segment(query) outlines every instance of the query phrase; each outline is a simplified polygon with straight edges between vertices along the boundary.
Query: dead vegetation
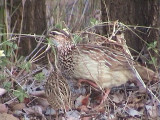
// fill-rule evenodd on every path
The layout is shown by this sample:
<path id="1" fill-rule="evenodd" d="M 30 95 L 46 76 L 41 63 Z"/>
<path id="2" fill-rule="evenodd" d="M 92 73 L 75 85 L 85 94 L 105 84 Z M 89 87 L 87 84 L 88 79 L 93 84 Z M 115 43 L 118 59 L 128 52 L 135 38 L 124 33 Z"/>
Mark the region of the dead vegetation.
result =
<path id="1" fill-rule="evenodd" d="M 12 21 L 6 21 L 6 33 L 3 32 L 0 36 L 3 39 L 0 44 L 0 114 L 0 120 L 24 120 L 51 120 L 55 119 L 78 120 L 80 119 L 85 120 L 91 119 L 102 120 L 135 120 L 152 119 L 150 120 L 160 119 L 159 100 L 159 76 L 157 71 L 153 71 L 147 67 L 146 63 L 152 64 L 157 69 L 155 62 L 155 57 L 150 55 L 150 50 L 157 51 L 156 47 L 157 43 L 156 41 L 150 44 L 146 43 L 147 48 L 142 50 L 139 54 L 136 50 L 138 55 L 134 56 L 130 55 L 130 51 L 134 51 L 126 45 L 125 41 L 121 39 L 123 31 L 128 30 L 132 32 L 134 36 L 139 36 L 132 30 L 138 28 L 145 28 L 145 26 L 126 25 L 118 21 L 110 22 L 112 21 L 102 22 L 101 17 L 101 12 L 98 1 L 91 1 L 85 0 L 87 2 L 75 0 L 74 2 L 70 0 L 66 3 L 62 0 L 53 2 L 48 0 L 46 9 L 47 13 L 46 17 L 48 29 L 55 27 L 61 29 L 66 28 L 71 35 L 73 40 L 76 44 L 91 44 L 106 47 L 106 46 L 119 51 L 125 51 L 134 60 L 140 62 L 134 65 L 133 69 L 139 73 L 135 73 L 141 76 L 139 79 L 143 90 L 147 88 L 147 91 L 141 93 L 135 82 L 129 81 L 126 84 L 121 86 L 112 88 L 111 92 L 102 107 L 99 111 L 93 111 L 93 107 L 99 103 L 103 93 L 87 84 L 83 84 L 79 87 L 74 80 L 68 80 L 62 77 L 61 74 L 51 68 L 56 68 L 55 63 L 55 53 L 54 49 L 48 49 L 50 42 L 45 35 L 21 34 L 16 34 L 11 32 L 8 24 Z M 18 52 L 19 47 L 17 43 L 23 37 L 29 38 L 33 38 L 37 44 L 37 47 L 26 57 L 18 56 Z M 57 86 L 56 93 L 47 95 L 45 94 L 46 88 L 50 91 L 50 88 Z M 104 36 L 98 34 L 103 34 L 102 26 L 108 26 L 111 32 Z M 46 87 L 47 80 L 51 78 L 57 82 L 52 86 Z M 52 109 L 49 104 L 48 101 L 53 102 Z M 142 54 L 146 49 L 148 54 L 142 55 Z M 152 59 L 151 60 L 147 59 L 149 55 Z M 6 18 L 10 18 L 11 17 L 7 14 Z M 53 78 L 51 73 L 56 74 Z M 148 29 L 152 29 L 152 27 L 147 27 Z M 53 105 L 57 105 L 54 109 Z M 66 97 L 69 102 L 66 102 Z M 7 13 L 7 9 L 5 9 L 6 13 Z"/>
<path id="2" fill-rule="evenodd" d="M 17 63 L 11 63 L 1 69 L 1 75 L 5 76 L 1 80 L 1 87 L 0 91 L 1 95 L 1 103 L 0 112 L 4 114 L 8 113 L 7 115 L 13 114 L 16 118 L 14 119 L 22 119 L 26 118 L 33 119 L 55 119 L 53 118 L 62 119 L 82 119 L 84 120 L 92 118 L 95 119 L 110 119 L 114 120 L 119 119 L 143 119 L 147 118 L 152 119 L 158 119 L 159 113 L 159 107 L 158 109 L 159 102 L 158 98 L 159 94 L 159 78 L 157 73 L 145 67 L 138 64 L 134 66 L 138 72 L 145 83 L 145 84 L 141 86 L 145 89 L 146 88 L 152 91 L 152 95 L 149 91 L 144 92 L 140 92 L 138 88 L 134 83 L 129 81 L 126 84 L 119 87 L 113 88 L 107 99 L 102 107 L 101 111 L 93 111 L 92 108 L 97 104 L 99 104 L 102 93 L 98 90 L 87 84 L 83 84 L 79 87 L 75 81 L 70 81 L 66 80 L 67 84 L 69 84 L 69 89 L 71 93 L 71 97 L 68 93 L 63 93 L 66 86 L 65 84 L 55 77 L 50 77 L 57 82 L 53 87 L 59 86 L 56 90 L 60 89 L 54 94 L 50 94 L 47 98 L 44 92 L 46 83 L 49 78 L 51 71 L 52 71 L 50 65 L 52 64 L 53 67 L 55 67 L 54 51 L 48 51 L 48 47 L 45 47 L 44 51 L 42 55 L 37 54 L 37 56 L 31 57 L 31 59 L 27 61 L 23 60 Z M 95 33 L 82 32 L 82 34 L 78 33 L 75 33 L 74 36 L 79 36 L 79 40 L 81 38 L 83 44 L 97 44 L 104 47 L 106 45 L 110 47 L 114 48 L 121 50 L 125 49 L 129 52 L 123 45 L 125 45 L 112 39 L 108 39 Z M 50 54 L 48 58 L 50 60 L 49 64 L 35 64 L 32 60 L 38 61 L 35 59 L 44 58 L 41 56 L 47 56 L 46 54 Z M 50 101 L 56 104 L 61 106 L 54 109 L 48 108 L 49 104 L 47 101 L 48 97 L 51 97 Z M 65 100 L 68 96 L 72 103 L 72 105 L 68 107 Z M 100 44 L 103 39 L 107 40 L 104 44 Z M 52 89 L 47 87 L 47 91 Z M 87 40 L 94 40 L 92 41 L 85 41 Z M 62 76 L 60 79 L 64 79 Z M 61 95 L 67 95 L 66 97 Z M 93 37 L 95 39 L 90 39 Z M 22 64 L 18 66 L 17 64 Z M 63 111 L 58 111 L 61 109 Z"/>

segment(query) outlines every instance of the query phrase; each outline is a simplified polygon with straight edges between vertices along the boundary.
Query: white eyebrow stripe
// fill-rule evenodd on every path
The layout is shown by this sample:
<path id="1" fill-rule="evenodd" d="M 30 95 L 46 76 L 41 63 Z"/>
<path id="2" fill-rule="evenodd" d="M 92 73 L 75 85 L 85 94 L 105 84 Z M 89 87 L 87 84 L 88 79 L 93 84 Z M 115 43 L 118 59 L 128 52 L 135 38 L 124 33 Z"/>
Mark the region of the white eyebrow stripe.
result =
<path id="1" fill-rule="evenodd" d="M 56 31 L 51 31 L 51 33 L 56 33 L 58 35 L 65 35 L 63 33 Z"/>

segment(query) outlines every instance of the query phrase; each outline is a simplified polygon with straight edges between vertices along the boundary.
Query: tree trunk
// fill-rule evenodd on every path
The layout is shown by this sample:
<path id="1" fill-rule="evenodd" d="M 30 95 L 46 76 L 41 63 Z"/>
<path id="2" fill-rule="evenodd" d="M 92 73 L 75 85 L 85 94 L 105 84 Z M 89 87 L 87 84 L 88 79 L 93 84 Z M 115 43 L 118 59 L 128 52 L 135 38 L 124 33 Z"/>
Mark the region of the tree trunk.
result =
<path id="1" fill-rule="evenodd" d="M 35 47 L 37 43 L 36 44 L 35 38 L 26 36 L 27 37 L 21 37 L 21 34 L 37 34 L 42 35 L 46 29 L 46 19 L 45 10 L 46 12 L 45 4 L 45 0 L 14 0 L 12 1 L 8 1 L 9 3 L 10 14 L 14 14 L 11 17 L 11 28 L 14 34 L 15 33 L 19 33 L 20 39 L 19 37 L 18 44 L 19 48 L 18 53 L 20 55 L 27 56 Z"/>
<path id="2" fill-rule="evenodd" d="M 129 27 L 132 29 L 130 30 L 126 30 L 125 33 L 125 38 L 127 42 L 127 45 L 138 52 L 138 53 L 143 49 L 141 48 L 145 48 L 146 49 L 142 51 L 145 52 L 142 54 L 147 54 L 145 53 L 146 51 L 148 55 L 147 45 L 149 43 L 153 42 L 154 41 L 158 41 L 159 39 L 158 29 L 154 29 L 159 27 L 159 17 L 158 19 L 159 13 L 159 9 L 158 0 L 127 0 L 129 1 L 123 0 L 101 0 L 102 20 L 103 22 L 108 21 L 114 21 L 118 20 L 118 21 L 123 23 L 126 25 L 130 25 L 134 27 Z M 107 34 L 109 32 L 106 26 L 104 29 L 105 34 Z M 151 57 L 155 56 L 155 51 L 154 53 L 152 49 L 151 53 Z M 133 55 L 136 55 L 137 53 L 133 51 L 131 51 Z M 137 26 L 142 26 L 140 27 L 135 27 Z M 145 28 L 147 27 L 152 27 L 150 28 Z"/>

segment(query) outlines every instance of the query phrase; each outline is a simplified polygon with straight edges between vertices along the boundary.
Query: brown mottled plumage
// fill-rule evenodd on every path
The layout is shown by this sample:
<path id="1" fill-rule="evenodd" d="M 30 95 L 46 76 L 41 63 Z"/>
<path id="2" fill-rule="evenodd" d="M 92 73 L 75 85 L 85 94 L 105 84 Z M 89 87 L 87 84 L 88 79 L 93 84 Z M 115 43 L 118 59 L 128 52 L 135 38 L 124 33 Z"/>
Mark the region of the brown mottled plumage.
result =
<path id="1" fill-rule="evenodd" d="M 106 47 L 91 45 L 84 44 L 82 45 L 78 44 L 76 45 L 72 43 L 70 38 L 63 34 L 55 31 L 51 31 L 49 35 L 53 40 L 57 50 L 57 58 L 58 66 L 61 70 L 62 74 L 65 78 L 76 79 L 80 79 L 89 80 L 96 83 L 101 89 L 109 88 L 123 84 L 127 81 L 131 79 L 135 79 L 134 73 L 132 71 L 130 65 L 132 65 L 132 60 L 128 58 L 127 59 L 127 54 L 125 54 L 119 51 L 114 50 L 110 48 L 106 49 Z"/>
<path id="2" fill-rule="evenodd" d="M 128 50 L 124 48 L 127 46 L 123 46 L 123 44 L 116 42 L 112 41 L 108 41 L 107 45 L 111 45 L 111 47 L 104 46 L 91 44 L 77 44 L 75 45 L 71 40 L 71 38 L 64 34 L 60 32 L 55 31 L 51 31 L 49 35 L 49 36 L 53 41 L 54 45 L 56 49 L 57 58 L 56 62 L 58 67 L 62 73 L 63 76 L 67 79 L 76 79 L 81 81 L 82 82 L 87 82 L 95 87 L 97 86 L 101 89 L 103 90 L 107 90 L 106 93 L 110 93 L 108 92 L 110 88 L 124 84 L 129 80 L 134 80 L 134 82 L 137 78 L 134 71 L 133 70 L 133 64 L 135 65 L 131 56 Z M 107 95 L 105 94 L 104 100 L 105 99 Z"/>
<path id="3" fill-rule="evenodd" d="M 101 105 L 108 95 L 110 90 L 110 88 L 124 84 L 129 80 L 137 79 L 131 67 L 133 64 L 133 62 L 128 53 L 126 52 L 114 50 L 114 49 L 96 45 L 80 44 L 75 45 L 71 40 L 71 38 L 60 32 L 55 31 L 51 31 L 49 35 L 49 36 L 53 41 L 56 50 L 56 54 L 57 58 L 56 63 L 62 74 L 66 79 L 76 79 L 80 82 L 86 82 L 93 86 L 105 91 L 104 93 L 105 93 L 100 104 Z"/>
<path id="4" fill-rule="evenodd" d="M 49 76 L 47 81 L 45 90 L 48 102 L 49 102 L 52 108 L 56 110 L 60 109 L 64 109 L 68 108 L 67 109 L 72 107 L 71 94 L 70 90 L 69 89 L 68 83 L 66 81 L 63 77 L 63 76 L 54 71 L 52 71 Z"/>

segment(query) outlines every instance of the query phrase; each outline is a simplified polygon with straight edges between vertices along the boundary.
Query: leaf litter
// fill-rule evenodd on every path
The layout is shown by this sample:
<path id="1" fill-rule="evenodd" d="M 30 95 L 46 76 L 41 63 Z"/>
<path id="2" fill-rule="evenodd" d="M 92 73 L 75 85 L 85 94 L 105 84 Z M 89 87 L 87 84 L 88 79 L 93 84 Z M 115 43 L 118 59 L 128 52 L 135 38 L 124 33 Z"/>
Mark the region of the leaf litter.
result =
<path id="1" fill-rule="evenodd" d="M 45 84 L 48 78 L 50 69 L 46 66 L 32 64 L 28 70 L 14 66 L 8 66 L 6 69 L 5 76 L 8 76 L 1 82 L 0 91 L 1 100 L 0 107 L 0 120 L 6 119 L 7 120 L 23 120 L 21 119 L 30 120 L 36 119 L 43 120 L 61 119 L 68 120 L 78 120 L 83 119 L 81 120 L 95 119 L 97 120 L 102 119 L 107 120 L 128 119 L 135 119 L 139 120 L 147 118 L 152 119 L 159 119 L 160 113 L 158 108 L 159 104 L 154 101 L 151 96 L 147 93 L 142 93 L 135 89 L 136 85 L 134 83 L 128 82 L 124 85 L 116 88 L 112 88 L 112 90 L 108 97 L 107 101 L 105 101 L 103 108 L 99 111 L 93 111 L 93 109 L 99 102 L 101 97 L 101 93 L 90 86 L 85 84 L 78 86 L 75 81 L 67 81 L 70 85 L 73 99 L 74 107 L 67 111 L 63 110 L 55 110 L 50 107 L 44 92 L 45 88 Z M 150 81 L 145 81 L 145 83 L 154 94 L 158 97 L 159 86 L 159 82 L 154 80 L 150 79 Z"/>

